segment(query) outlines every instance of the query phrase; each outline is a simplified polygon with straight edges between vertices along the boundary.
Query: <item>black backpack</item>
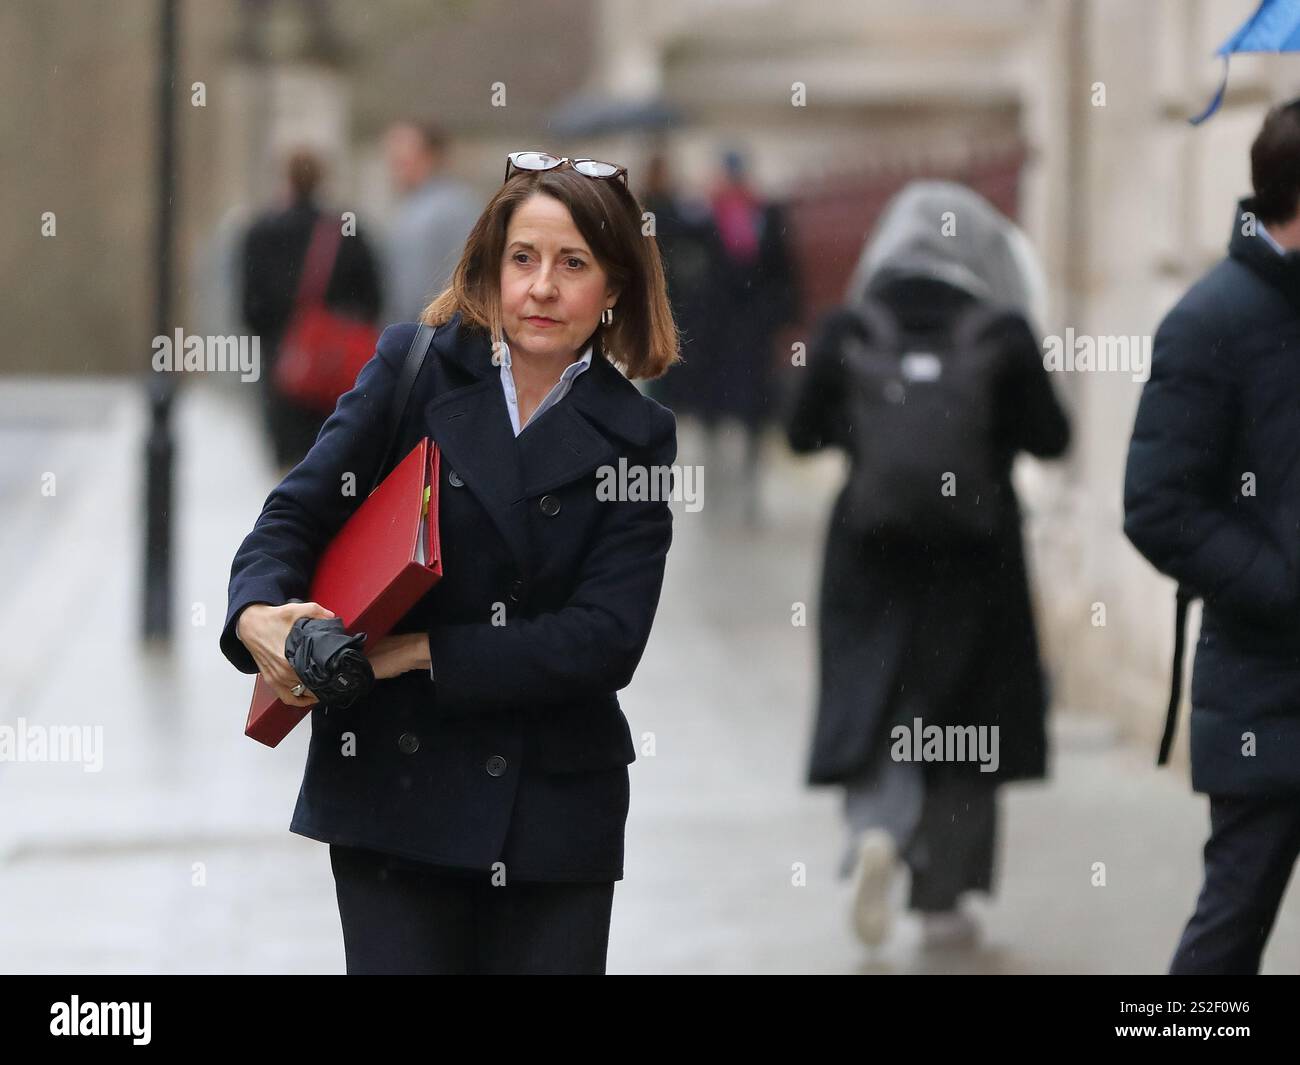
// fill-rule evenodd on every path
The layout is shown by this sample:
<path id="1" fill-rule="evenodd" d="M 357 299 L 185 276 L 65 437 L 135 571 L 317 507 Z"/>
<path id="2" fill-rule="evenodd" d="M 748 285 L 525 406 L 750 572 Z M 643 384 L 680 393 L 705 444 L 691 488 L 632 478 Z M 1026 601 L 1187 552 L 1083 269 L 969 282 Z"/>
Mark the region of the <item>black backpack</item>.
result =
<path id="1" fill-rule="evenodd" d="M 979 302 L 957 314 L 946 336 L 908 334 L 886 303 L 870 300 L 849 307 L 858 328 L 847 335 L 842 351 L 845 372 L 847 429 L 852 463 L 847 489 L 846 519 L 851 529 L 862 534 L 948 544 L 991 543 L 999 529 L 1004 489 L 994 450 L 995 390 L 1000 348 L 986 341 L 987 329 L 1010 311 Z"/>

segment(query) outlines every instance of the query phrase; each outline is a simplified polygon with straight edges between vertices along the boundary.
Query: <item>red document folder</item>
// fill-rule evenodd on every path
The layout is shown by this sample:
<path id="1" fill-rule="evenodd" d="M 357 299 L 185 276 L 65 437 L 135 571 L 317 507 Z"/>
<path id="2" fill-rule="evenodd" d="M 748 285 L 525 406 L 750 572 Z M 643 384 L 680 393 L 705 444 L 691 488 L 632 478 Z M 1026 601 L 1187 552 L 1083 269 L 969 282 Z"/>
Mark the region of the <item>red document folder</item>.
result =
<path id="1" fill-rule="evenodd" d="M 438 531 L 439 448 L 426 436 L 355 511 L 321 555 L 310 586 L 309 599 L 334 612 L 350 635 L 363 630 L 367 635 L 367 646 L 386 635 L 441 577 L 442 569 Z M 256 680 L 245 731 L 246 735 L 274 748 L 312 709 L 284 704 L 259 674 Z"/>

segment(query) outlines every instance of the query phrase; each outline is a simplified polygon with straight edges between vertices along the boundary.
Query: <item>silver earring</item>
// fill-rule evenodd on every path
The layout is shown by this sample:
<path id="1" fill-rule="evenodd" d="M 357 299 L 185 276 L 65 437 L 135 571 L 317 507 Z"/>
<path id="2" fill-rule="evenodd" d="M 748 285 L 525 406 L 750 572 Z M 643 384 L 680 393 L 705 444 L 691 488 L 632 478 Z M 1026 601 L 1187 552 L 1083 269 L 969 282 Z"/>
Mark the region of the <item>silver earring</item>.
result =
<path id="1" fill-rule="evenodd" d="M 612 324 L 614 316 L 613 307 L 603 309 L 601 316 L 601 323 L 607 326 Z"/>

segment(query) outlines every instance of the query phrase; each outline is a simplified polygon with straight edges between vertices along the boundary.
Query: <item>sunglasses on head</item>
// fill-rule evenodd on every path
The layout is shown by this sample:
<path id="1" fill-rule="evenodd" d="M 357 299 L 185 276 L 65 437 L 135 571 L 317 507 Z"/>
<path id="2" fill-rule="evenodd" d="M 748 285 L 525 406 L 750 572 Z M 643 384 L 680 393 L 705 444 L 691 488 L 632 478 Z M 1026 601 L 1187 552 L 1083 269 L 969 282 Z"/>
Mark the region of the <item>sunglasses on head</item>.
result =
<path id="1" fill-rule="evenodd" d="M 518 151 L 508 155 L 504 182 L 509 180 L 513 173 L 520 170 L 531 171 L 545 171 L 558 168 L 567 163 L 578 172 L 592 179 L 609 179 L 620 178 L 627 185 L 627 168 L 616 164 L 587 158 L 575 159 L 554 156 L 548 153 L 537 151 Z"/>

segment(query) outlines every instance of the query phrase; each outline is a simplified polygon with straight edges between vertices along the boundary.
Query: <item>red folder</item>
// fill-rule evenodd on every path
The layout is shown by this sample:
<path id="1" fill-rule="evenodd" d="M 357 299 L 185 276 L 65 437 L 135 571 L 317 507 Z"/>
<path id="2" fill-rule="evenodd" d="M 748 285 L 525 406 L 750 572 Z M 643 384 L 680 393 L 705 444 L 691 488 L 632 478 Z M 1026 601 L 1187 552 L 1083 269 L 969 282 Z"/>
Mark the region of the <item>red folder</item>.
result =
<path id="1" fill-rule="evenodd" d="M 368 646 L 388 633 L 443 575 L 438 530 L 439 448 L 427 436 L 409 453 L 355 511 L 321 555 L 310 586 L 309 599 L 336 613 L 349 634 L 365 631 Z M 312 709 L 284 704 L 259 674 L 256 681 L 244 734 L 274 748 Z"/>

